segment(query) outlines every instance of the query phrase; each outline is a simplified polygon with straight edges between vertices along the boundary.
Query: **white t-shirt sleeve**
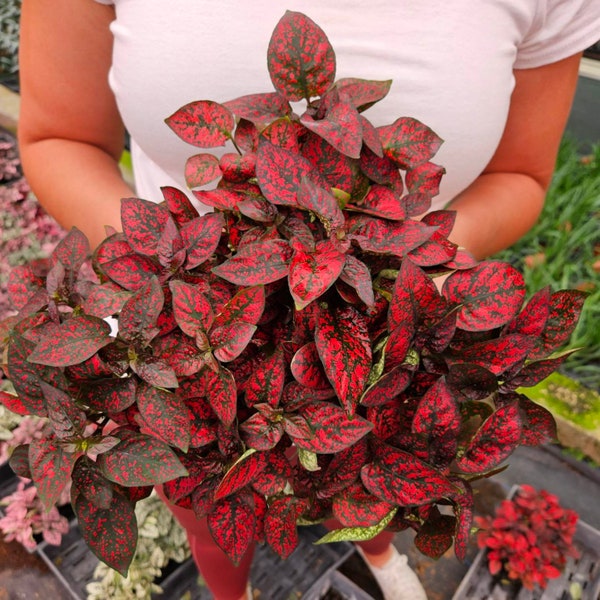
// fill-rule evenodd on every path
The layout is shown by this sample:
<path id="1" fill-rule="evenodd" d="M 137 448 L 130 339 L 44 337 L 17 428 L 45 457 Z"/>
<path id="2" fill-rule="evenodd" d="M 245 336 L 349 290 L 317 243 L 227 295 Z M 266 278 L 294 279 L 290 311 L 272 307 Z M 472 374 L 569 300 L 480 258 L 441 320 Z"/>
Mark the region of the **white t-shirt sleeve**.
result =
<path id="1" fill-rule="evenodd" d="M 523 69 L 532 68 L 555 62 L 585 49 L 600 40 L 600 0 L 538 0 L 537 17 L 528 33 L 519 46 L 514 68 Z"/>

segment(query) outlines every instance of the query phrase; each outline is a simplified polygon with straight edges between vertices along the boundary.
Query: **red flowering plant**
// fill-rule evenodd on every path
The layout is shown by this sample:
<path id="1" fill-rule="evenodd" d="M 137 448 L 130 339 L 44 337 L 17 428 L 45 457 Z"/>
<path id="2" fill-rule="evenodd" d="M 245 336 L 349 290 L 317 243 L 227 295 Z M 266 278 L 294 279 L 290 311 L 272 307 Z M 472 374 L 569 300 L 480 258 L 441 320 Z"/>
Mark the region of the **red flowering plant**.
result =
<path id="1" fill-rule="evenodd" d="M 247 95 L 223 104 L 205 100 L 189 103 L 165 120 L 186 143 L 207 149 L 231 143 L 236 150 L 219 158 L 203 151 L 186 162 L 187 184 L 193 189 L 218 181 L 215 190 L 194 189 L 195 197 L 215 210 L 201 217 L 182 191 L 165 186 L 161 204 L 131 197 L 122 201 L 122 232 L 112 232 L 89 259 L 88 241 L 76 228 L 57 246 L 45 275 L 28 265 L 13 270 L 10 288 L 18 316 L 4 323 L 7 370 L 18 396 L 2 396 L 9 409 L 48 418 L 44 438 L 15 450 L 10 463 L 18 473 L 32 477 L 48 507 L 72 479 L 72 502 L 85 540 L 104 562 L 125 573 L 137 541 L 134 504 L 159 483 L 171 501 L 205 518 L 217 543 L 236 563 L 254 540 L 267 543 L 283 558 L 297 545 L 297 526 L 335 516 L 344 526 L 323 539 L 367 539 L 385 528 L 417 530 L 416 543 L 422 551 L 437 557 L 453 544 L 462 558 L 473 519 L 470 480 L 496 470 L 519 444 L 537 444 L 555 437 L 552 415 L 515 390 L 536 383 L 561 364 L 562 356 L 548 358 L 571 334 L 584 299 L 583 292 L 541 290 L 524 306 L 524 278 L 510 265 L 497 262 L 479 263 L 447 239 L 455 218 L 452 211 L 426 212 L 444 171 L 431 161 L 442 141 L 429 127 L 407 116 L 379 128 L 372 125 L 362 113 L 386 95 L 391 82 L 348 78 L 335 81 L 335 54 L 324 32 L 305 15 L 287 11 L 273 31 L 268 50 L 268 67 L 276 92 Z M 289 103 L 305 100 L 306 109 L 299 117 Z M 432 279 L 450 273 L 440 292 Z M 119 331 L 112 331 L 105 318 L 116 318 Z M 455 508 L 453 517 L 439 510 L 443 504 Z"/>
<path id="2" fill-rule="evenodd" d="M 538 586 L 545 590 L 548 580 L 560 576 L 569 557 L 577 558 L 579 553 L 573 542 L 578 518 L 577 512 L 561 507 L 558 498 L 544 490 L 538 491 L 530 485 L 521 485 L 513 498 L 502 501 L 496 510 L 495 516 L 475 517 L 475 524 L 481 528 L 476 539 L 480 548 L 487 548 L 487 558 L 489 571 L 493 575 L 505 574 L 508 578 L 522 582 L 524 587 L 531 590 Z"/>

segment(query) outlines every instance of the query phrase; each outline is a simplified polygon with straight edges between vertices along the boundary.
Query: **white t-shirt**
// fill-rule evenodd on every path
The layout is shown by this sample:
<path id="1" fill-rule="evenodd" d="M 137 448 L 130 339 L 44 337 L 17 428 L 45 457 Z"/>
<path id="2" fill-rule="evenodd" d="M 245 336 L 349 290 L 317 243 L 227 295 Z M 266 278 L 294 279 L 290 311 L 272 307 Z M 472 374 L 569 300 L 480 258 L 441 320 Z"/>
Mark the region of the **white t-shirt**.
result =
<path id="1" fill-rule="evenodd" d="M 172 185 L 185 191 L 184 168 L 186 159 L 200 150 L 181 141 L 163 121 L 182 105 L 194 100 L 226 101 L 245 94 L 273 91 L 266 64 L 267 47 L 273 28 L 287 9 L 305 13 L 325 31 L 337 55 L 337 77 L 357 77 L 378 80 L 393 79 L 389 95 L 365 113 L 375 126 L 387 124 L 402 116 L 413 116 L 431 127 L 445 141 L 433 161 L 447 168 L 432 209 L 442 207 L 476 178 L 492 157 L 503 131 L 514 84 L 513 69 L 527 69 L 554 62 L 586 48 L 600 39 L 600 0 L 291 0 L 285 4 L 268 0 L 207 2 L 202 0 L 96 0 L 116 7 L 116 19 L 110 27 L 114 35 L 113 64 L 108 78 L 130 137 L 138 196 L 160 202 L 160 186 Z"/>

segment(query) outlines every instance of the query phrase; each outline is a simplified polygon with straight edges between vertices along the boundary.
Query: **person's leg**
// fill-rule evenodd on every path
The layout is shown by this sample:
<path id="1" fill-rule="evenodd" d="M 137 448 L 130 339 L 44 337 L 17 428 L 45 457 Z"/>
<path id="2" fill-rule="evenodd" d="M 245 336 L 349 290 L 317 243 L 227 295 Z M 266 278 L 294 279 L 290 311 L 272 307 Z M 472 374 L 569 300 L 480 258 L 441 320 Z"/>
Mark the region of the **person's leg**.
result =
<path id="1" fill-rule="evenodd" d="M 236 568 L 232 562 L 214 541 L 208 527 L 206 519 L 197 519 L 192 510 L 182 508 L 171 503 L 165 496 L 161 486 L 157 486 L 155 491 L 174 515 L 186 532 L 193 559 L 207 586 L 216 600 L 239 600 L 246 597 L 250 570 L 254 552 L 254 545 L 250 547 Z"/>

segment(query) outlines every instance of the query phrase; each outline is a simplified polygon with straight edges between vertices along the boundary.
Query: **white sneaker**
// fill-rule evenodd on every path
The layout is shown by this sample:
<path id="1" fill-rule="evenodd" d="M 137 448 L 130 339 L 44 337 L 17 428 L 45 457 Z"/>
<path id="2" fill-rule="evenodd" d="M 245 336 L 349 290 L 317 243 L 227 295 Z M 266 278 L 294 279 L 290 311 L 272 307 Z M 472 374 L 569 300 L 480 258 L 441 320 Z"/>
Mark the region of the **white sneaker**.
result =
<path id="1" fill-rule="evenodd" d="M 385 600 L 427 600 L 427 595 L 415 572 L 410 567 L 407 562 L 407 556 L 399 553 L 396 548 L 392 546 L 393 555 L 383 567 L 376 567 L 370 564 L 361 548 L 357 545 L 356 548 L 376 580 L 383 594 Z"/>

